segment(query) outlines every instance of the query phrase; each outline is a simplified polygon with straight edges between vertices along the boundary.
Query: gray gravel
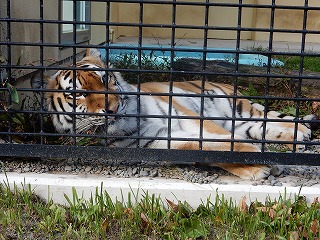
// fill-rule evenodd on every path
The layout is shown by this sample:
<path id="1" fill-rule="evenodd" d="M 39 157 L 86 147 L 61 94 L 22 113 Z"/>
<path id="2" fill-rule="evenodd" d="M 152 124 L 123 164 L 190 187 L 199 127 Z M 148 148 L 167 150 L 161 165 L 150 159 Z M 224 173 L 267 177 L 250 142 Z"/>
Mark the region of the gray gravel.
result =
<path id="1" fill-rule="evenodd" d="M 107 177 L 136 178 L 147 177 L 151 179 L 158 178 L 180 179 L 190 182 L 204 184 L 209 183 L 224 184 L 233 183 L 235 184 L 248 183 L 248 182 L 254 186 L 260 185 L 283 186 L 312 186 L 320 183 L 320 167 L 298 166 L 286 166 L 284 171 L 281 175 L 276 177 L 271 175 L 267 179 L 256 181 L 245 181 L 233 176 L 219 168 L 208 167 L 186 166 L 176 166 L 168 164 L 154 164 L 152 165 L 144 163 L 133 165 L 122 163 L 116 166 L 111 164 L 109 165 L 101 165 L 94 162 L 86 162 L 74 161 L 73 163 L 69 160 L 60 161 L 46 160 L 30 160 L 26 161 L 20 160 L 4 160 L 5 172 L 14 172 L 23 173 L 27 172 L 38 173 L 60 173 L 101 175 Z"/>
<path id="2" fill-rule="evenodd" d="M 59 173 L 82 174 L 98 174 L 106 177 L 137 178 L 146 177 L 151 179 L 158 178 L 167 178 L 184 180 L 190 182 L 204 184 L 208 183 L 225 184 L 233 183 L 238 184 L 248 183 L 254 186 L 260 185 L 283 186 L 312 186 L 320 184 L 320 166 L 286 166 L 282 174 L 276 177 L 271 175 L 267 179 L 256 181 L 245 181 L 238 178 L 221 169 L 217 168 L 193 165 L 174 165 L 169 163 L 163 162 L 152 163 L 142 162 L 138 164 L 133 164 L 129 162 L 119 162 L 103 160 L 103 165 L 101 160 L 90 160 L 68 159 L 64 160 L 36 159 L 29 159 L 25 160 L 17 159 L 0 159 L 4 163 L 5 171 L 23 173 L 27 172 L 38 173 Z M 320 145 L 315 145 L 303 151 L 305 152 L 320 154 Z M 0 172 L 3 170 L 0 164 Z M 319 139 L 314 141 L 320 141 Z"/>

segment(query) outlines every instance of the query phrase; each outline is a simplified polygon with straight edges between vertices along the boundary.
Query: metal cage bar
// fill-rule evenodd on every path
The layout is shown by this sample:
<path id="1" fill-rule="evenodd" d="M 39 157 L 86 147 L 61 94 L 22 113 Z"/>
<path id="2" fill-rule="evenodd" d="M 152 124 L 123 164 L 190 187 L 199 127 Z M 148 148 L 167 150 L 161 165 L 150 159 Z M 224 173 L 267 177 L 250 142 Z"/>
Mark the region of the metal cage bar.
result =
<path id="1" fill-rule="evenodd" d="M 15 88 L 20 93 L 35 93 L 40 95 L 40 108 L 35 110 L 14 108 L 0 109 L 0 114 L 9 116 L 6 122 L 8 128 L 0 127 L 0 140 L 5 139 L 4 143 L 0 142 L 0 156 L 27 157 L 59 157 L 110 158 L 122 160 L 142 161 L 205 162 L 213 161 L 235 163 L 274 164 L 292 164 L 319 165 L 319 160 L 316 154 L 297 153 L 297 145 L 318 146 L 320 142 L 303 142 L 297 140 L 297 129 L 299 123 L 319 123 L 315 121 L 302 120 L 297 117 L 293 119 L 273 119 L 267 118 L 268 102 L 276 100 L 286 100 L 295 102 L 295 114 L 299 117 L 301 103 L 308 101 L 320 102 L 320 97 L 306 98 L 302 96 L 302 82 L 309 80 L 319 80 L 319 75 L 307 75 L 303 69 L 305 56 L 320 57 L 320 53 L 310 53 L 305 50 L 307 34 L 320 34 L 320 30 L 309 30 L 307 27 L 308 11 L 320 11 L 320 7 L 309 6 L 308 0 L 301 6 L 293 6 L 277 5 L 275 0 L 270 4 L 248 4 L 241 0 L 237 3 L 223 3 L 206 1 L 200 2 L 181 1 L 137 0 L 125 0 L 93 1 L 92 2 L 106 2 L 106 14 L 105 21 L 78 21 L 77 14 L 76 0 L 72 0 L 73 6 L 73 20 L 47 19 L 44 13 L 45 1 L 39 0 L 39 18 L 21 19 L 12 16 L 12 1 L 6 0 L 6 17 L 0 16 L 0 24 L 5 26 L 6 40 L 0 39 L 0 48 L 6 49 L 7 63 L 0 67 L 6 69 L 9 80 L 14 79 L 12 72 L 18 70 L 40 71 L 41 85 L 39 89 L 20 87 Z M 118 71 L 122 73 L 131 73 L 138 74 L 137 92 L 112 92 L 137 97 L 137 115 L 127 114 L 127 118 L 136 118 L 138 130 L 136 135 L 131 137 L 138 140 L 137 145 L 129 149 L 107 148 L 107 142 L 110 138 L 107 131 L 93 135 L 81 133 L 76 133 L 76 116 L 81 115 L 90 115 L 90 113 L 76 113 L 76 94 L 83 92 L 76 89 L 76 71 L 82 69 L 76 67 L 78 50 L 89 47 L 105 49 L 107 63 L 110 59 L 109 51 L 114 49 L 131 50 L 138 51 L 138 63 L 136 69 L 108 68 L 99 69 L 108 72 Z M 273 51 L 275 33 L 292 34 L 301 34 L 301 51 L 297 53 L 285 53 L 289 56 L 300 56 L 299 71 L 289 77 L 298 80 L 296 97 L 271 96 L 269 90 L 271 78 L 288 78 L 288 74 L 282 73 L 276 74 L 271 71 L 272 57 L 285 54 L 280 51 Z M 224 76 L 233 78 L 232 84 L 234 92 L 233 96 L 218 95 L 214 97 L 232 99 L 232 117 L 205 117 L 203 113 L 206 96 L 204 92 L 205 79 L 212 76 Z M 98 44 L 77 43 L 77 34 L 73 34 L 72 42 L 65 44 L 57 42 L 45 42 L 44 25 L 55 25 L 72 24 L 74 33 L 77 33 L 77 25 L 82 24 L 90 26 L 104 26 L 106 30 L 104 47 Z M 268 46 L 267 50 L 263 52 L 267 57 L 266 72 L 258 74 L 240 71 L 239 55 L 254 54 L 258 51 L 241 49 L 241 36 L 242 32 L 258 32 L 269 33 Z M 46 120 L 50 114 L 63 114 L 59 112 L 53 111 L 48 112 L 45 107 L 44 94 L 52 91 L 56 92 L 69 93 L 73 95 L 73 111 L 66 114 L 72 118 L 73 126 L 73 133 L 59 133 L 46 129 Z M 67 90 L 49 90 L 44 88 L 44 70 L 73 70 L 73 89 Z M 204 121 L 211 120 L 227 120 L 232 121 L 231 140 L 203 138 Z M 169 74 L 169 91 L 165 93 L 142 92 L 140 74 L 144 73 L 151 74 Z M 110 27 L 130 27 L 138 29 L 138 41 L 136 45 L 118 47 L 109 43 Z M 237 100 L 249 98 L 253 100 L 263 100 L 265 104 L 264 118 L 236 118 Z M 302 28 L 292 30 L 275 27 L 275 13 L 279 10 L 299 10 L 304 12 Z M 201 100 L 199 116 L 175 116 L 172 112 L 174 97 L 199 97 Z M 149 96 L 169 97 L 168 115 L 142 115 L 140 97 Z M 235 139 L 235 123 L 240 120 L 263 122 L 263 136 L 261 140 L 245 139 Z M 269 122 L 290 123 L 295 123 L 294 141 L 267 140 L 265 136 L 267 131 L 266 126 Z M 199 121 L 199 138 L 187 138 L 171 137 L 172 123 L 174 119 L 191 119 Z M 200 76 L 202 87 L 200 94 L 181 94 L 173 92 L 173 83 L 177 75 L 181 76 L 194 75 Z M 209 13 L 213 11 L 213 7 L 237 8 L 237 26 L 215 26 L 209 24 Z M 170 55 L 170 64 L 169 69 L 158 70 L 143 69 L 143 53 L 148 50 L 153 51 L 168 51 Z M 237 94 L 239 87 L 239 79 L 247 77 L 266 78 L 265 96 L 242 96 Z M 16 41 L 12 39 L 12 25 L 18 23 L 39 24 L 40 33 L 40 42 Z M 208 71 L 209 62 L 206 57 L 211 53 L 235 54 L 234 71 L 226 73 Z M 143 118 L 156 118 L 168 120 L 168 132 L 167 137 L 141 136 L 140 125 Z M 270 9 L 270 19 L 269 28 L 255 27 L 245 27 L 242 21 L 244 9 Z M 210 31 L 227 31 L 236 32 L 235 49 L 209 49 L 208 44 L 208 35 Z M 118 22 L 111 18 L 111 5 L 116 3 L 127 4 L 137 4 L 139 8 L 139 16 L 136 22 Z M 39 65 L 29 66 L 22 66 L 13 63 L 12 58 L 14 54 L 13 48 L 25 46 L 39 48 Z M 150 4 L 171 6 L 172 16 L 171 23 L 146 23 L 144 19 L 146 8 Z M 68 48 L 72 50 L 72 66 L 46 65 L 44 59 L 46 48 Z M 176 32 L 182 29 L 203 31 L 203 41 L 202 48 L 176 47 Z M 177 23 L 177 10 L 179 6 L 198 7 L 204 7 L 203 25 L 196 25 Z M 144 45 L 144 32 L 145 28 L 159 28 L 171 30 L 170 45 L 158 47 Z M 202 54 L 202 65 L 200 70 L 177 70 L 174 65 L 175 55 L 180 52 L 197 53 Z M 15 117 L 20 115 L 31 116 L 40 116 L 39 128 L 34 132 L 21 129 L 15 129 Z M 234 152 L 234 143 L 253 143 L 262 145 L 261 153 L 244 153 Z M 205 142 L 231 142 L 230 152 L 210 151 L 201 150 Z M 293 153 L 279 153 L 265 152 L 264 147 L 268 143 L 283 144 L 293 144 Z M 194 151 L 170 149 L 173 141 L 199 141 L 199 150 Z M 167 140 L 167 149 L 141 149 L 139 142 L 143 140 L 155 140 Z M 106 139 L 104 146 L 77 146 L 77 138 Z M 118 114 L 103 113 L 94 115 L 106 117 L 105 127 L 108 128 L 108 118 Z M 72 139 L 69 143 L 56 141 L 49 142 L 49 138 L 59 138 Z M 109 105 L 107 97 L 110 92 L 108 88 L 104 93 L 91 90 L 85 92 L 105 94 L 106 98 L 105 105 Z M 8 103 L 12 105 L 8 88 L 0 85 L 0 91 L 7 91 Z M 17 138 L 26 140 L 21 144 L 14 143 Z M 120 135 L 111 138 L 124 138 Z"/>

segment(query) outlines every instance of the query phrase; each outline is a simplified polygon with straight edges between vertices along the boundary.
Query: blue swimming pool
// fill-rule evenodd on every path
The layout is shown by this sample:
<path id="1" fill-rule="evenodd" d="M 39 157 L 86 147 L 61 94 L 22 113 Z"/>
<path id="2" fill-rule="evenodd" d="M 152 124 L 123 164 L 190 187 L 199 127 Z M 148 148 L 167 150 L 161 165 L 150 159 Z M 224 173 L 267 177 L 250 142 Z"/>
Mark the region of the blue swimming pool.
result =
<path id="1" fill-rule="evenodd" d="M 149 48 L 141 50 L 141 55 L 145 58 L 150 58 L 150 60 L 158 62 L 163 62 L 167 63 L 170 62 L 171 56 L 171 51 L 167 50 L 163 50 L 157 45 L 143 45 L 144 48 Z M 137 45 L 121 44 L 111 44 L 112 48 L 113 49 L 109 49 L 109 58 L 111 62 L 116 60 L 120 56 L 129 55 L 134 58 L 138 59 L 138 50 L 127 49 L 137 47 Z M 230 62 L 234 62 L 236 57 L 236 53 L 229 53 L 233 49 L 215 48 L 207 48 L 208 51 L 206 55 L 206 60 L 222 60 Z M 183 46 L 175 47 L 176 51 L 174 53 L 174 59 L 184 58 L 199 59 L 203 59 L 203 52 L 202 48 L 196 47 Z M 239 54 L 239 64 L 259 66 L 267 66 L 268 62 L 268 57 L 260 54 Z M 275 59 L 271 59 L 271 66 L 282 66 L 285 64 L 280 61 Z M 100 51 L 103 59 L 107 58 L 106 57 L 106 50 L 101 48 Z"/>

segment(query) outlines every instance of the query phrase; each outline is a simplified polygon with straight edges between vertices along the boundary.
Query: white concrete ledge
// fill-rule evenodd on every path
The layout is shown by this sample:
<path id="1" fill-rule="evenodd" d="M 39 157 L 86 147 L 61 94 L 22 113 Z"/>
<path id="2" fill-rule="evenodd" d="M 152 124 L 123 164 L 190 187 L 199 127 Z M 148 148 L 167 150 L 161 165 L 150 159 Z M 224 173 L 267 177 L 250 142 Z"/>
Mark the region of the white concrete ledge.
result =
<path id="1" fill-rule="evenodd" d="M 30 184 L 35 193 L 47 201 L 50 197 L 55 203 L 63 204 L 67 203 L 64 194 L 68 195 L 71 199 L 73 186 L 77 191 L 78 195 L 82 196 L 86 199 L 90 198 L 91 194 L 95 194 L 96 188 L 100 190 L 102 185 L 103 190 L 107 191 L 113 200 L 117 199 L 126 201 L 129 193 L 131 193 L 131 200 L 136 194 L 139 200 L 147 191 L 149 195 L 155 194 L 163 199 L 166 198 L 177 203 L 177 200 L 188 202 L 191 206 L 196 208 L 200 204 L 207 201 L 208 197 L 213 203 L 218 193 L 220 197 L 224 195 L 225 199 L 231 199 L 237 203 L 244 195 L 249 202 L 257 200 L 264 203 L 267 198 L 276 199 L 282 196 L 288 198 L 293 198 L 298 194 L 305 196 L 309 202 L 313 201 L 315 197 L 320 197 L 320 187 L 279 187 L 262 185 L 255 186 L 248 184 L 229 184 L 225 185 L 213 184 L 199 184 L 186 182 L 181 180 L 156 178 L 152 179 L 146 178 L 111 178 L 95 175 L 52 174 L 13 173 L 9 172 L 6 179 L 4 173 L 0 173 L 0 181 L 8 183 L 12 186 L 14 185 L 21 187 L 26 184 Z"/>

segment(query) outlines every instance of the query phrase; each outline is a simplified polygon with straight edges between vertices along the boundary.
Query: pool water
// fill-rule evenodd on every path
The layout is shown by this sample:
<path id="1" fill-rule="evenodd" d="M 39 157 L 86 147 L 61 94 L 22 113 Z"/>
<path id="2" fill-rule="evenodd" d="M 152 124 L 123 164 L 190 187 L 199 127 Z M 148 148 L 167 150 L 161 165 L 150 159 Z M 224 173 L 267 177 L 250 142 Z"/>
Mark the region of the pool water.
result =
<path id="1" fill-rule="evenodd" d="M 171 57 L 171 51 L 166 49 L 161 50 L 161 46 L 155 45 L 143 45 L 143 48 L 148 48 L 141 50 L 141 55 L 144 60 L 148 59 L 155 62 L 162 63 L 170 63 Z M 120 44 L 110 44 L 113 48 L 109 50 L 109 59 L 111 62 L 115 61 L 125 55 L 129 56 L 136 63 L 138 59 L 138 50 L 134 49 L 127 49 L 130 48 L 136 48 L 138 45 Z M 208 48 L 206 55 L 206 60 L 221 60 L 231 62 L 235 62 L 236 57 L 236 53 L 229 53 L 233 49 L 221 48 Z M 174 52 L 173 56 L 175 60 L 182 58 L 203 59 L 203 48 L 196 47 L 178 46 Z M 241 53 L 239 56 L 239 64 L 259 66 L 268 66 L 268 57 L 260 54 L 247 54 Z M 282 66 L 285 64 L 280 61 L 275 59 L 271 59 L 271 66 Z M 102 58 L 106 59 L 106 48 L 102 48 L 98 50 L 100 50 Z"/>

